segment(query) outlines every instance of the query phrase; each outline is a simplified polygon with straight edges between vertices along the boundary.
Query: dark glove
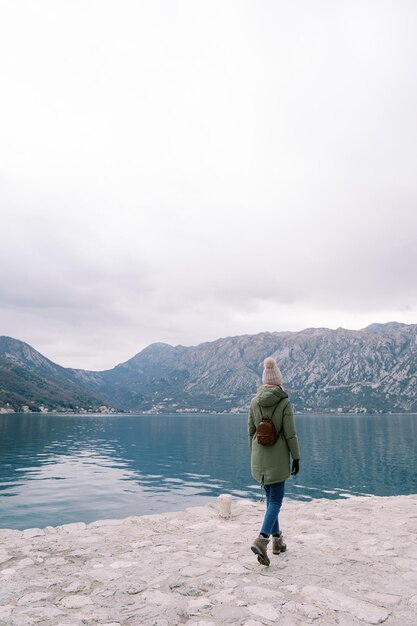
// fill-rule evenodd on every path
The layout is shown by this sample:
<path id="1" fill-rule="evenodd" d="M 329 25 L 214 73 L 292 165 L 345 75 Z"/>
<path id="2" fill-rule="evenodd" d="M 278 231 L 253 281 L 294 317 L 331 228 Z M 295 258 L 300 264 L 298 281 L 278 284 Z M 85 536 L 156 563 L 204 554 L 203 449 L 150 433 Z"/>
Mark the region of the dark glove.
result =
<path id="1" fill-rule="evenodd" d="M 292 463 L 292 468 L 291 475 L 297 475 L 299 471 L 299 460 L 293 460 Z"/>

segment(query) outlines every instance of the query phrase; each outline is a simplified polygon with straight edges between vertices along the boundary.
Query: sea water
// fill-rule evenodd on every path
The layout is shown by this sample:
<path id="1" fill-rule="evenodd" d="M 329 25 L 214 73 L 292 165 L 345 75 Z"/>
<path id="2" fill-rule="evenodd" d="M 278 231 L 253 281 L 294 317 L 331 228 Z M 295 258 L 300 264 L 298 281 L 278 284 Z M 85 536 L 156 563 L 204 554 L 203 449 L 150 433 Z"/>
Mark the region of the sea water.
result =
<path id="1" fill-rule="evenodd" d="M 0 414 L 0 527 L 18 529 L 108 518 L 115 518 L 177 510 L 201 504 L 223 492 L 238 498 L 259 499 L 261 490 L 251 476 L 247 432 L 247 415 L 240 414 L 103 415 Z M 302 457 L 300 473 L 286 482 L 286 497 L 307 500 L 314 498 L 344 498 L 356 495 L 395 495 L 417 493 L 416 447 L 417 433 L 417 415 L 327 415 L 310 414 L 295 416 Z"/>

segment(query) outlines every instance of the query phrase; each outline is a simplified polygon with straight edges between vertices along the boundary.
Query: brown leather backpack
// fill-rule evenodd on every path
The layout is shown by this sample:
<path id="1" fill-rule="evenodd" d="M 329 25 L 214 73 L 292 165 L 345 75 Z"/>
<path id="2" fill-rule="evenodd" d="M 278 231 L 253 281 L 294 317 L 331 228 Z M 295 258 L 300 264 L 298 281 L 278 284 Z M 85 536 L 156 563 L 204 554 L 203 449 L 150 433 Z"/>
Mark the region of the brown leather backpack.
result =
<path id="1" fill-rule="evenodd" d="M 268 446 L 274 445 L 282 432 L 278 435 L 274 424 L 272 418 L 279 403 L 278 402 L 273 411 L 270 417 L 264 415 L 260 404 L 258 401 L 258 405 L 261 413 L 262 419 L 258 425 L 256 429 L 257 441 L 258 444 Z"/>

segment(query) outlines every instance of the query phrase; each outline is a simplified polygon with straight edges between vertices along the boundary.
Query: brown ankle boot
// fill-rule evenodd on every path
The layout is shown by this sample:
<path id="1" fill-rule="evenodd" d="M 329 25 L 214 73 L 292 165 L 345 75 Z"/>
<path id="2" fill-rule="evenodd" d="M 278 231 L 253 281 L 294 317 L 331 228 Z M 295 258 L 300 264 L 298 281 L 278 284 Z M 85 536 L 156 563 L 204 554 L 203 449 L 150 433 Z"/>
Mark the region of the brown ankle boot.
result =
<path id="1" fill-rule="evenodd" d="M 257 556 L 260 563 L 266 566 L 270 566 L 270 560 L 267 554 L 267 546 L 269 542 L 269 538 L 262 537 L 260 534 L 253 542 L 251 549 Z"/>
<path id="2" fill-rule="evenodd" d="M 272 551 L 275 555 L 286 551 L 287 547 L 283 540 L 282 533 L 281 531 L 278 537 L 273 537 L 272 540 Z"/>

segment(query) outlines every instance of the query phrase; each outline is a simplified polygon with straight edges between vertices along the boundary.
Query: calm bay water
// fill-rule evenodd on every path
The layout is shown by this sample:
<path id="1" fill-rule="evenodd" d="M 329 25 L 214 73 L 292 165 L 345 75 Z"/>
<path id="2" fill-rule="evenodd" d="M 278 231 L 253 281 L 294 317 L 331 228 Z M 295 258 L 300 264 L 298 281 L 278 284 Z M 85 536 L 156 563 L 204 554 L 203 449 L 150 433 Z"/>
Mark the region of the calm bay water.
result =
<path id="1" fill-rule="evenodd" d="M 250 475 L 245 415 L 81 416 L 11 414 L 0 416 L 0 527 L 21 529 L 73 522 L 147 514 L 179 509 L 200 504 L 224 492 L 240 498 L 259 498 L 261 491 Z M 395 495 L 417 493 L 416 445 L 417 433 L 417 415 L 337 416 L 308 414 L 295 417 L 302 455 L 300 474 L 287 481 L 287 497 L 299 499 L 348 497 L 352 495 Z"/>

